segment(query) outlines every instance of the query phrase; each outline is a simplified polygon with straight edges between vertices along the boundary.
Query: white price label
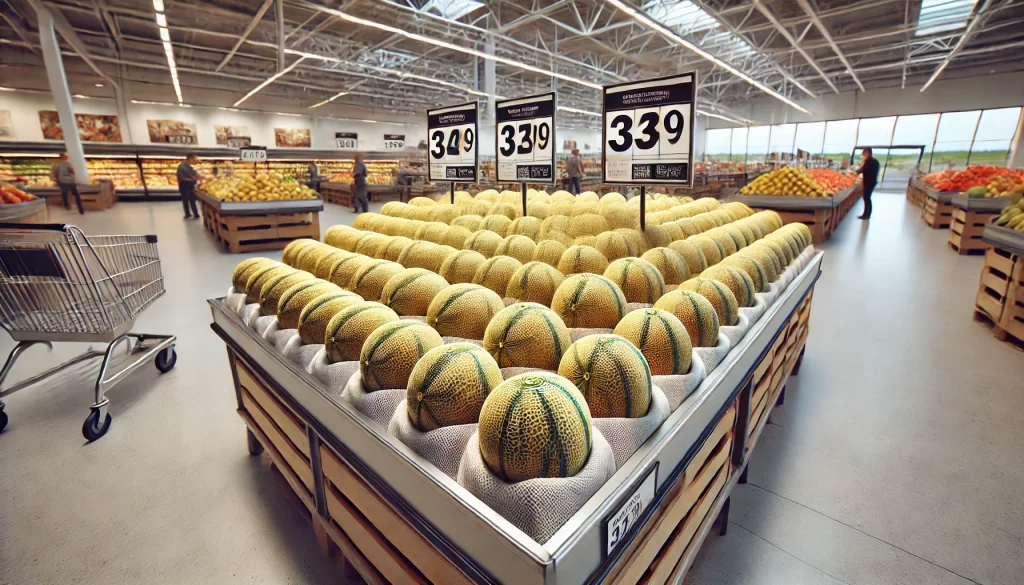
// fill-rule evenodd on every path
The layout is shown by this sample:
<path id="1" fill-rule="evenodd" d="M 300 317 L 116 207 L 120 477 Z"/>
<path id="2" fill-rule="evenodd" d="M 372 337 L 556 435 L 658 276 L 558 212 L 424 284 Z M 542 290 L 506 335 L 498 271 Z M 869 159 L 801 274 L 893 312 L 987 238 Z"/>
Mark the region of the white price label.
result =
<path id="1" fill-rule="evenodd" d="M 265 148 L 242 148 L 240 151 L 240 160 L 248 162 L 265 162 L 267 159 L 267 152 Z"/>
<path id="2" fill-rule="evenodd" d="M 405 146 L 405 135 L 385 134 L 383 138 L 384 146 L 384 150 L 404 150 Z"/>
<path id="3" fill-rule="evenodd" d="M 358 140 L 350 138 L 336 138 L 337 148 L 342 149 L 353 149 L 357 148 L 358 144 Z"/>
<path id="4" fill-rule="evenodd" d="M 631 532 L 638 523 L 644 511 L 648 508 L 655 498 L 657 483 L 657 464 L 641 482 L 630 496 L 625 500 L 621 506 L 605 519 L 606 541 L 605 555 L 609 557 Z"/>
<path id="5" fill-rule="evenodd" d="M 496 102 L 496 154 L 499 182 L 537 182 L 550 183 L 555 181 L 554 173 L 555 113 L 556 109 L 554 93 Z"/>
<path id="6" fill-rule="evenodd" d="M 428 111 L 428 141 L 429 177 L 430 181 L 473 182 L 477 180 L 478 139 L 477 120 L 477 102 Z"/>

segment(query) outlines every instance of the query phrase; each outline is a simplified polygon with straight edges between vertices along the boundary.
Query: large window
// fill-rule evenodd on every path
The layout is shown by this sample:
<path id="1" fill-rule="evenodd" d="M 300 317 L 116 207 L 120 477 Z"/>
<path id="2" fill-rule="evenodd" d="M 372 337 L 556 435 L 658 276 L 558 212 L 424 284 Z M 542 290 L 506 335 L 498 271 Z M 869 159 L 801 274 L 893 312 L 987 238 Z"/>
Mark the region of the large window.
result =
<path id="1" fill-rule="evenodd" d="M 972 141 L 981 115 L 981 111 L 968 111 L 947 113 L 942 114 L 939 121 L 931 164 L 930 171 L 934 171 L 950 168 L 962 169 L 967 166 Z"/>
<path id="2" fill-rule="evenodd" d="M 796 129 L 796 124 L 783 124 L 771 126 L 770 144 L 769 153 L 793 154 Z"/>
<path id="3" fill-rule="evenodd" d="M 859 119 L 831 121 L 826 123 L 823 153 L 825 157 L 830 159 L 834 162 L 848 161 L 856 143 Z"/>
<path id="4" fill-rule="evenodd" d="M 926 114 L 924 115 L 900 116 L 897 120 L 892 140 L 892 145 L 925 146 L 924 154 L 921 160 L 922 168 L 926 170 L 930 159 L 940 114 Z M 910 171 L 910 166 L 916 163 L 918 158 L 918 153 L 907 150 L 899 153 L 890 152 L 889 166 L 905 167 Z"/>
<path id="5" fill-rule="evenodd" d="M 805 151 L 813 155 L 817 155 L 821 154 L 823 145 L 825 130 L 825 122 L 816 122 L 814 123 L 801 123 L 797 125 L 795 144 L 795 148 L 801 150 Z"/>
<path id="6" fill-rule="evenodd" d="M 733 128 L 732 135 L 731 160 L 734 162 L 741 163 L 745 162 L 746 158 L 747 139 L 748 131 L 746 127 Z"/>
<path id="7" fill-rule="evenodd" d="M 1021 110 L 1020 107 L 988 110 L 982 113 L 970 152 L 969 164 L 989 164 L 1003 166 L 1007 165 L 1011 146 L 1011 142 L 1017 131 Z"/>
<path id="8" fill-rule="evenodd" d="M 705 158 L 720 161 L 726 161 L 730 159 L 732 128 L 724 128 L 722 129 L 709 129 L 706 133 L 706 139 Z"/>
<path id="9" fill-rule="evenodd" d="M 754 163 L 764 162 L 766 156 L 769 151 L 769 137 L 771 126 L 756 126 L 749 128 L 747 139 L 747 162 Z"/>

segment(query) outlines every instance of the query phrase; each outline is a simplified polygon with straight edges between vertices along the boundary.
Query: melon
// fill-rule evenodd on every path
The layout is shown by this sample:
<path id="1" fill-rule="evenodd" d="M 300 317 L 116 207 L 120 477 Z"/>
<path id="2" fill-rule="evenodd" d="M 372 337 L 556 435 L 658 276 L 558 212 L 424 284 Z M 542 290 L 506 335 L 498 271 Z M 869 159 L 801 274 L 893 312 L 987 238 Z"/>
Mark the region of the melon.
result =
<path id="1" fill-rule="evenodd" d="M 692 346 L 689 334 L 681 321 L 673 314 L 662 309 L 650 308 L 632 311 L 621 320 L 614 330 L 614 334 L 624 338 L 635 346 L 643 355 L 647 361 L 652 375 L 684 375 L 689 372 L 692 360 Z"/>
<path id="2" fill-rule="evenodd" d="M 232 274 L 232 285 L 236 293 L 245 293 L 247 284 L 250 276 L 259 270 L 275 266 L 279 266 L 283 264 L 270 259 L 261 257 L 255 257 L 244 260 L 237 265 Z"/>
<path id="3" fill-rule="evenodd" d="M 655 308 L 664 310 L 676 316 L 683 324 L 688 332 L 692 345 L 696 347 L 713 347 L 717 345 L 720 326 L 716 311 L 708 299 L 694 292 L 678 289 L 667 293 L 655 304 Z"/>
<path id="4" fill-rule="evenodd" d="M 721 261 L 726 255 L 720 244 L 714 239 L 706 235 L 693 236 L 684 240 L 699 248 L 708 266 L 713 266 Z"/>
<path id="5" fill-rule="evenodd" d="M 487 215 L 480 224 L 480 230 L 488 230 L 500 235 L 507 233 L 508 228 L 512 221 L 510 218 L 504 215 Z"/>
<path id="6" fill-rule="evenodd" d="M 269 265 L 265 264 L 261 267 L 251 272 L 244 288 L 246 295 L 246 304 L 258 303 L 263 286 L 269 281 L 278 277 L 296 272 L 294 268 L 285 264 L 276 263 Z"/>
<path id="7" fill-rule="evenodd" d="M 495 359 L 500 367 L 525 367 L 555 370 L 563 354 L 570 344 L 569 331 L 560 317 L 547 307 L 536 303 L 522 302 L 508 306 L 493 317 L 486 328 L 483 339 L 483 346 Z"/>
<path id="8" fill-rule="evenodd" d="M 473 250 L 460 250 L 455 253 L 450 255 L 442 262 L 438 272 L 440 276 L 450 283 L 466 283 L 471 282 L 477 270 L 487 259 L 481 254 Z"/>
<path id="9" fill-rule="evenodd" d="M 593 274 L 578 274 L 567 277 L 556 291 L 551 304 L 552 309 L 559 315 L 569 328 L 614 328 L 625 312 L 626 300 L 621 290 L 615 283 L 605 277 Z"/>
<path id="10" fill-rule="evenodd" d="M 647 414 L 652 398 L 652 386 L 651 373 L 647 360 L 633 344 L 621 336 L 610 334 L 587 335 L 572 344 L 561 360 L 558 369 L 558 374 L 566 378 L 577 387 L 589 406 L 592 416 L 596 418 L 640 418 Z"/>
<path id="11" fill-rule="evenodd" d="M 747 274 L 753 282 L 756 292 L 767 292 L 771 281 L 765 268 L 757 259 L 745 254 L 738 254 L 729 257 L 723 261 L 722 265 L 735 267 L 741 270 Z"/>
<path id="12" fill-rule="evenodd" d="M 380 300 L 382 290 L 391 277 L 406 269 L 401 264 L 381 259 L 375 259 L 367 262 L 354 274 L 347 288 L 366 299 L 373 300 Z"/>
<path id="13" fill-rule="evenodd" d="M 513 257 L 521 263 L 531 262 L 537 245 L 528 237 L 521 235 L 508 235 L 502 242 L 494 252 L 495 256 L 503 255 Z"/>
<path id="14" fill-rule="evenodd" d="M 386 323 L 399 320 L 398 315 L 391 309 L 377 302 L 366 301 L 348 306 L 334 315 L 326 326 L 324 342 L 328 362 L 332 363 L 358 360 L 365 340 L 374 330 Z"/>
<path id="15" fill-rule="evenodd" d="M 506 236 L 513 235 L 521 235 L 526 237 L 532 241 L 536 239 L 541 229 L 542 220 L 536 217 L 527 216 L 518 218 L 512 221 L 505 232 Z"/>
<path id="16" fill-rule="evenodd" d="M 406 248 L 399 257 L 398 262 L 407 268 L 423 268 L 433 272 L 437 272 L 445 256 L 445 248 L 437 244 L 426 241 L 416 241 Z"/>
<path id="17" fill-rule="evenodd" d="M 444 278 L 423 268 L 408 268 L 400 271 L 391 276 L 382 288 L 380 299 L 381 303 L 389 307 L 401 316 L 422 316 L 427 314 L 427 310 L 435 295 L 450 285 Z"/>
<path id="18" fill-rule="evenodd" d="M 646 251 L 641 257 L 641 259 L 650 263 L 660 272 L 667 286 L 672 286 L 677 285 L 689 277 L 689 269 L 684 259 L 678 252 L 667 247 L 658 247 Z"/>
<path id="19" fill-rule="evenodd" d="M 643 233 L 646 244 L 644 249 L 659 247 L 666 247 L 674 240 L 666 228 L 655 225 L 647 225 Z"/>
<path id="20" fill-rule="evenodd" d="M 442 337 L 431 327 L 425 323 L 416 321 L 392 321 L 377 328 L 365 339 L 360 356 L 360 370 L 364 388 L 369 391 L 384 389 L 406 388 L 411 372 L 419 360 L 430 350 L 443 345 Z"/>
<path id="21" fill-rule="evenodd" d="M 318 278 L 325 280 L 329 280 L 331 267 L 335 263 L 344 258 L 351 256 L 352 253 L 328 247 L 328 251 L 319 255 L 318 261 L 311 272 Z"/>
<path id="22" fill-rule="evenodd" d="M 503 238 L 497 233 L 486 229 L 482 229 L 474 233 L 464 241 L 462 248 L 476 251 L 484 256 L 488 258 L 492 257 L 497 249 L 503 242 Z"/>
<path id="23" fill-rule="evenodd" d="M 469 342 L 461 342 L 430 349 L 413 367 L 407 386 L 407 408 L 411 422 L 423 432 L 452 425 L 476 423 L 479 419 L 482 406 L 490 393 L 503 382 L 499 366 L 483 348 Z"/>
<path id="24" fill-rule="evenodd" d="M 339 252 L 332 247 L 311 239 L 312 244 L 306 246 L 300 249 L 295 256 L 295 267 L 301 270 L 304 270 L 311 273 L 315 272 L 317 266 L 322 258 L 334 252 Z"/>
<path id="25" fill-rule="evenodd" d="M 477 231 L 484 218 L 478 215 L 463 215 L 453 219 L 450 225 L 461 227 L 468 229 L 471 233 Z"/>
<path id="26" fill-rule="evenodd" d="M 751 257 L 759 262 L 767 275 L 769 283 L 776 281 L 783 270 L 780 260 L 772 249 L 760 242 L 755 243 L 741 251 L 736 255 Z"/>
<path id="27" fill-rule="evenodd" d="M 712 266 L 700 274 L 701 277 L 719 281 L 726 285 L 733 293 L 740 307 L 751 307 L 756 303 L 755 295 L 757 289 L 754 283 L 745 272 L 735 267 L 723 264 L 716 266 Z"/>
<path id="28" fill-rule="evenodd" d="M 538 243 L 533 256 L 532 260 L 543 262 L 553 267 L 557 267 L 562 255 L 567 248 L 562 242 L 554 239 L 545 239 Z"/>
<path id="29" fill-rule="evenodd" d="M 558 262 L 557 269 L 567 276 L 575 274 L 588 273 L 601 274 L 608 268 L 608 261 L 601 252 L 591 246 L 581 245 L 574 245 L 567 248 Z"/>
<path id="30" fill-rule="evenodd" d="M 352 237 L 352 234 L 362 233 L 358 230 L 346 225 L 337 224 L 332 226 L 325 231 L 323 238 L 323 242 L 331 246 L 339 249 L 348 251 L 349 249 L 345 244 L 348 238 Z"/>
<path id="31" fill-rule="evenodd" d="M 422 224 L 418 229 L 413 239 L 420 241 L 426 241 L 438 244 L 444 243 L 445 238 L 448 232 L 450 226 L 444 223 L 434 221 Z"/>
<path id="32" fill-rule="evenodd" d="M 681 284 L 678 289 L 697 293 L 710 301 L 716 312 L 720 325 L 727 326 L 733 326 L 737 324 L 739 319 L 739 306 L 735 296 L 727 286 L 719 281 L 700 277 L 694 277 Z"/>
<path id="33" fill-rule="evenodd" d="M 367 232 L 357 241 L 353 251 L 360 254 L 373 258 L 378 258 L 382 249 L 389 243 L 389 237 L 373 232 Z"/>
<path id="34" fill-rule="evenodd" d="M 607 259 L 611 261 L 635 255 L 633 248 L 630 243 L 622 233 L 612 231 L 610 232 L 604 232 L 597 235 L 594 247 Z"/>
<path id="35" fill-rule="evenodd" d="M 623 293 L 627 302 L 652 304 L 664 294 L 665 283 L 661 274 L 653 264 L 639 258 L 621 258 L 610 263 L 603 276 L 607 278 L 619 286 Z"/>
<path id="36" fill-rule="evenodd" d="M 505 307 L 500 295 L 481 285 L 469 283 L 461 283 L 448 286 L 435 295 L 427 310 L 427 323 L 438 331 L 443 336 L 478 340 L 483 338 L 484 332 L 491 318 Z"/>
<path id="37" fill-rule="evenodd" d="M 328 280 L 343 288 L 348 288 L 354 274 L 364 265 L 375 260 L 359 254 L 352 253 L 349 255 L 336 259 L 328 269 Z"/>
<path id="38" fill-rule="evenodd" d="M 266 281 L 261 288 L 259 296 L 259 300 L 261 315 L 265 316 L 277 314 L 279 302 L 284 293 L 292 286 L 301 282 L 316 279 L 311 273 L 299 270 L 295 270 L 294 272 L 286 274 L 281 274 Z"/>
<path id="39" fill-rule="evenodd" d="M 332 317 L 346 307 L 365 301 L 362 297 L 349 291 L 338 289 L 337 291 L 325 293 L 313 299 L 302 308 L 298 319 L 297 326 L 302 344 L 324 344 L 327 326 Z"/>
<path id="40" fill-rule="evenodd" d="M 793 252 L 792 248 L 783 236 L 772 233 L 766 236 L 760 241 L 772 249 L 780 259 L 784 269 L 790 265 L 796 256 Z"/>
<path id="41" fill-rule="evenodd" d="M 461 249 L 465 239 L 471 236 L 473 232 L 465 228 L 457 226 L 449 226 L 441 243 L 450 246 L 456 249 Z"/>
<path id="42" fill-rule="evenodd" d="M 584 466 L 590 455 L 593 442 L 593 433 L 590 410 L 583 396 L 570 381 L 554 373 L 532 372 L 513 377 L 499 384 L 487 397 L 480 411 L 478 432 L 480 453 L 485 463 L 498 477 L 509 483 L 538 478 L 569 477 L 576 475 Z"/>
<path id="43" fill-rule="evenodd" d="M 563 274 L 550 265 L 537 261 L 532 261 L 523 265 L 511 276 L 504 297 L 516 299 L 523 302 L 531 302 L 538 303 L 549 307 L 555 291 L 564 279 Z"/>
<path id="44" fill-rule="evenodd" d="M 686 262 L 689 274 L 698 274 L 708 267 L 708 265 L 701 249 L 688 240 L 678 240 L 669 244 L 668 248 L 678 253 L 683 259 Z"/>
<path id="45" fill-rule="evenodd" d="M 508 284 L 512 276 L 522 265 L 519 261 L 514 258 L 507 256 L 494 256 L 480 265 L 475 274 L 472 282 L 475 284 L 480 284 L 494 291 L 500 295 L 504 295 L 507 290 Z"/>
<path id="46" fill-rule="evenodd" d="M 297 329 L 301 313 L 307 304 L 324 294 L 341 291 L 340 287 L 330 282 L 315 278 L 300 282 L 286 290 L 279 300 L 277 313 L 280 329 Z"/>
<path id="47" fill-rule="evenodd" d="M 314 244 L 320 244 L 320 242 L 312 239 L 303 238 L 294 240 L 288 243 L 282 251 L 282 262 L 291 266 L 296 267 L 296 258 L 300 251 Z"/>

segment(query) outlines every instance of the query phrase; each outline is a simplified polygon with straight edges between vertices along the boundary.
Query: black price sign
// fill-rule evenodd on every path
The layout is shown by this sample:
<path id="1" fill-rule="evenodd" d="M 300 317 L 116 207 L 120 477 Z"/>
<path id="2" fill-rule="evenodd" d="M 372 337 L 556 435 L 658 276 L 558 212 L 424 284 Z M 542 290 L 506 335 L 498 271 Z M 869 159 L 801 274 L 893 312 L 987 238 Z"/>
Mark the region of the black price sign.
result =
<path id="1" fill-rule="evenodd" d="M 336 142 L 337 149 L 353 150 L 358 148 L 358 133 L 342 132 L 335 132 Z"/>
<path id="2" fill-rule="evenodd" d="M 428 180 L 436 181 L 477 182 L 478 149 L 478 105 L 475 101 L 469 103 L 428 111 Z"/>
<path id="3" fill-rule="evenodd" d="M 554 92 L 533 96 L 496 102 L 496 140 L 497 178 L 499 182 L 554 183 L 554 159 L 556 98 Z"/>
<path id="4" fill-rule="evenodd" d="M 405 135 L 389 134 L 384 134 L 383 138 L 384 140 L 384 150 L 404 150 L 405 146 Z"/>
<path id="5" fill-rule="evenodd" d="M 695 118 L 694 100 L 697 88 L 697 73 L 692 72 L 663 78 L 605 86 L 603 92 L 604 121 L 603 126 L 603 162 L 604 182 L 614 184 L 692 184 L 693 162 L 693 126 Z"/>

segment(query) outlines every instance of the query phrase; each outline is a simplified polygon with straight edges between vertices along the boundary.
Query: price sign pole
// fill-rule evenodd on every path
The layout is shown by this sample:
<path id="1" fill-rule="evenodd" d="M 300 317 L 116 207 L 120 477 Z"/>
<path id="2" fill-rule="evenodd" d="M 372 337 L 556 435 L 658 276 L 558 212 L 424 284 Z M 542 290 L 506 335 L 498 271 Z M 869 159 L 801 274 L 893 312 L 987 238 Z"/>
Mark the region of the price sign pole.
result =
<path id="1" fill-rule="evenodd" d="M 496 161 L 498 182 L 521 183 L 523 215 L 527 216 L 527 183 L 555 183 L 554 149 L 555 139 L 555 113 L 557 109 L 556 96 L 554 92 L 496 102 Z"/>
<path id="2" fill-rule="evenodd" d="M 678 185 L 691 188 L 693 179 L 693 129 L 695 113 L 694 102 L 697 91 L 697 72 L 679 74 L 642 81 L 603 86 L 602 166 L 604 184 L 639 185 L 641 190 L 640 215 L 641 230 L 646 228 L 646 187 L 650 185 Z"/>
<path id="3" fill-rule="evenodd" d="M 453 204 L 456 182 L 473 183 L 477 182 L 478 172 L 478 105 L 476 101 L 428 111 L 428 180 L 432 182 L 450 182 L 450 193 L 451 200 Z"/>

